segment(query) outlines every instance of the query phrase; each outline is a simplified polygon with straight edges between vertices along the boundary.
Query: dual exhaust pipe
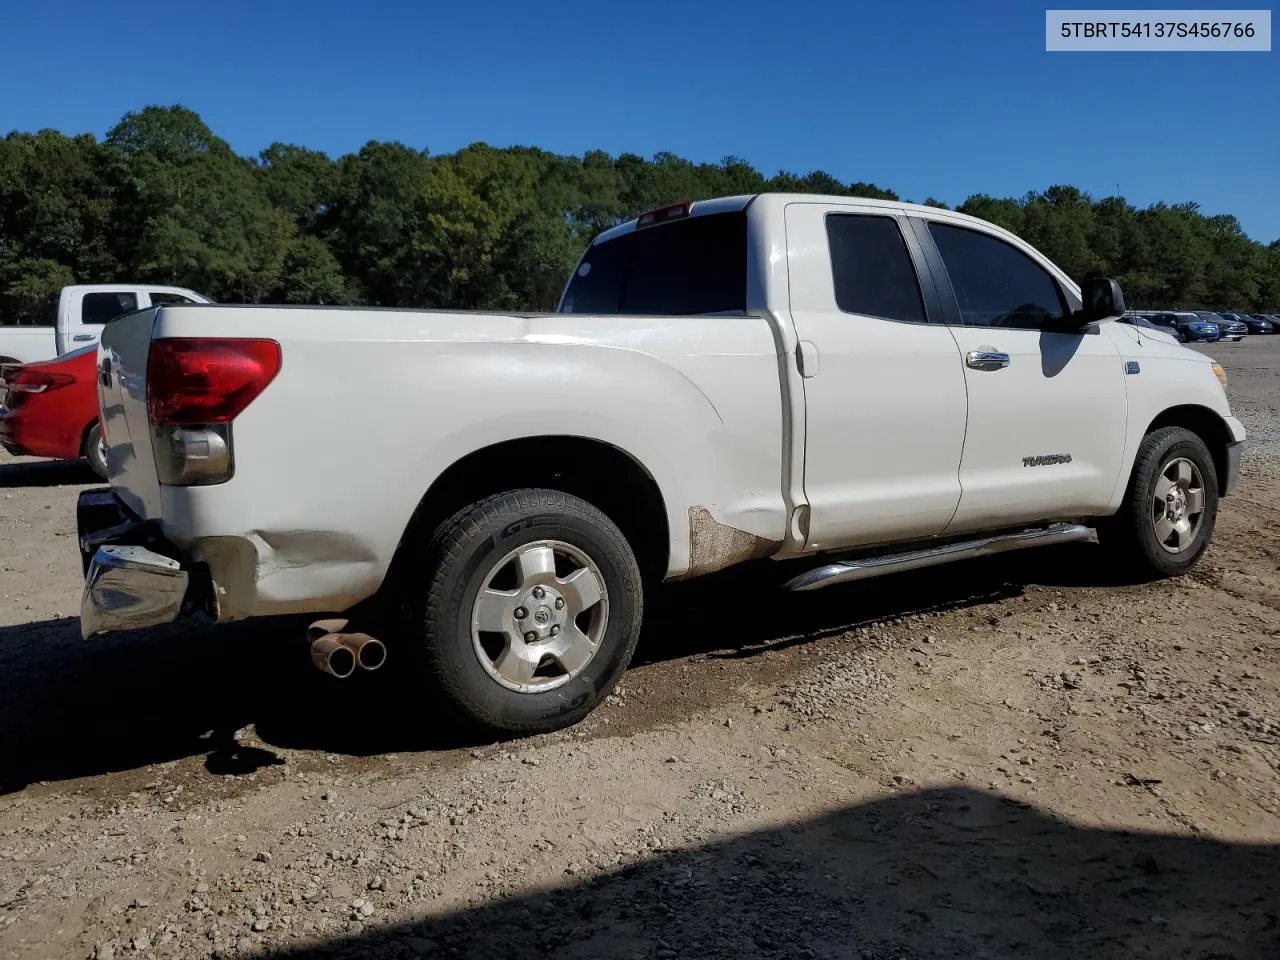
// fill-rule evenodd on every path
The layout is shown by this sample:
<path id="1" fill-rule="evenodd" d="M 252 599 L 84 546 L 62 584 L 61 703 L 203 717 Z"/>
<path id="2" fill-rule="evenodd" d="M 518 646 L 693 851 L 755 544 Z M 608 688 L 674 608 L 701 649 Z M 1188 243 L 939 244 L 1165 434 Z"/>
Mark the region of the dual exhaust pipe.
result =
<path id="1" fill-rule="evenodd" d="M 343 680 L 352 675 L 357 668 L 369 671 L 378 669 L 385 663 L 387 650 L 384 644 L 368 634 L 345 632 L 349 621 L 345 619 L 315 621 L 307 630 L 312 663 L 323 672 Z"/>

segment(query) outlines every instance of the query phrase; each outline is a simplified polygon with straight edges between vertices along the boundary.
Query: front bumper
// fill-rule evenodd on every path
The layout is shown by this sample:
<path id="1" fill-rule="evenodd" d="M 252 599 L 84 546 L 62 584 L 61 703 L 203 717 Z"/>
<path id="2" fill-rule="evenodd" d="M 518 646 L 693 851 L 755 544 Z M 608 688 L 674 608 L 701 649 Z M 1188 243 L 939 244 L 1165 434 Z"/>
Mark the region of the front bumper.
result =
<path id="1" fill-rule="evenodd" d="M 82 636 L 86 639 L 108 631 L 133 629 L 170 623 L 191 607 L 191 576 L 174 545 L 167 543 L 156 524 L 133 517 L 109 488 L 81 491 L 77 505 L 78 541 L 85 578 L 80 613 Z"/>

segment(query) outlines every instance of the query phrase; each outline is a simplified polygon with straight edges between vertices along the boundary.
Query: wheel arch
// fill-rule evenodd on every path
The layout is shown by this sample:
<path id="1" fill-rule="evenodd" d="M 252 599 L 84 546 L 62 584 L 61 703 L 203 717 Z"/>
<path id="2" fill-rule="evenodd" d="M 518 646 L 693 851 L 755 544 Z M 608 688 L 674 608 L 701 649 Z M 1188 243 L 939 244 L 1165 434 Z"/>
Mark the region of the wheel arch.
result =
<path id="1" fill-rule="evenodd" d="M 419 501 L 395 551 L 387 579 L 393 579 L 441 522 L 463 507 L 492 495 L 520 488 L 554 489 L 583 499 L 601 510 L 617 525 L 632 546 L 645 578 L 661 579 L 666 572 L 670 545 L 668 508 L 657 481 L 636 457 L 616 446 L 597 439 L 571 435 L 546 435 L 515 438 L 496 442 L 470 452 L 453 463 L 435 479 Z"/>
<path id="2" fill-rule="evenodd" d="M 84 426 L 79 435 L 80 439 L 79 447 L 82 452 L 86 450 L 87 446 L 88 436 L 91 431 L 99 422 L 99 417 L 96 416 Z"/>
<path id="3" fill-rule="evenodd" d="M 1212 458 L 1220 490 L 1227 475 L 1227 449 L 1232 440 L 1232 432 L 1220 414 L 1210 408 L 1196 404 L 1184 404 L 1165 409 L 1150 422 L 1143 433 L 1144 438 L 1157 430 L 1168 427 L 1182 427 L 1199 436 L 1209 450 Z"/>

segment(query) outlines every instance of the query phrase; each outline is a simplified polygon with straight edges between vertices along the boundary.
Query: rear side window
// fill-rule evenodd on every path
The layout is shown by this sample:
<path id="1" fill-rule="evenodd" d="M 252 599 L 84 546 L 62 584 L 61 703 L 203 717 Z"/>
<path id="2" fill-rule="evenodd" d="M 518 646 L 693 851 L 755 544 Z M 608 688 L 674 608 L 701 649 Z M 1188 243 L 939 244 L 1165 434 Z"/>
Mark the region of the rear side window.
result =
<path id="1" fill-rule="evenodd" d="M 138 309 L 137 295 L 130 292 L 91 292 L 85 294 L 82 299 L 81 322 L 87 325 L 103 325 L 120 316 Z"/>
<path id="2" fill-rule="evenodd" d="M 589 248 L 567 287 L 561 307 L 561 312 L 611 314 L 688 315 L 746 311 L 747 220 L 744 211 L 693 217 L 635 231 Z"/>
<path id="3" fill-rule="evenodd" d="M 901 321 L 923 323 L 926 319 L 919 282 L 906 245 L 897 222 L 889 216 L 833 214 L 826 218 L 836 303 L 842 312 Z"/>
<path id="4" fill-rule="evenodd" d="M 1059 287 L 1050 274 L 1021 251 L 1000 239 L 982 232 L 932 221 L 929 229 L 940 253 L 955 293 L 964 325 L 1027 329 L 1039 329 L 1065 315 L 1066 305 Z"/>

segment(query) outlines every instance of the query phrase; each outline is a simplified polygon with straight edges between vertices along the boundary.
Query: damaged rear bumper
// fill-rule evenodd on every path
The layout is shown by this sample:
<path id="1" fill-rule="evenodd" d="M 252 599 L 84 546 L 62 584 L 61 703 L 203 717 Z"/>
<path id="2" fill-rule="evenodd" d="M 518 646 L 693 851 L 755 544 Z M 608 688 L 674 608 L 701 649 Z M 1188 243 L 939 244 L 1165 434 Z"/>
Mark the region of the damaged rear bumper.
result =
<path id="1" fill-rule="evenodd" d="M 82 636 L 86 639 L 102 633 L 161 625 L 208 606 L 209 593 L 201 588 L 208 579 L 198 576 L 199 570 L 185 562 L 181 552 L 164 538 L 157 524 L 133 516 L 109 488 L 81 492 L 77 505 L 78 542 L 85 576 L 80 613 Z"/>

